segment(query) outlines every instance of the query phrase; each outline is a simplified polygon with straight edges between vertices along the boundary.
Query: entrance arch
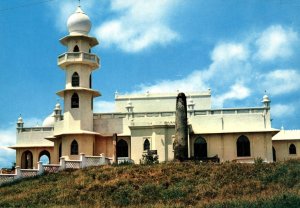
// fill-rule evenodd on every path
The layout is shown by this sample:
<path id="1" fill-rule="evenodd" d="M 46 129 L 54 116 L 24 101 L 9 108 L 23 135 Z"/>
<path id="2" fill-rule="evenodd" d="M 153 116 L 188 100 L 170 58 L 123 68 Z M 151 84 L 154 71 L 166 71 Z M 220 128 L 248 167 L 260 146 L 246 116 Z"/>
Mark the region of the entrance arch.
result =
<path id="1" fill-rule="evenodd" d="M 199 137 L 195 140 L 194 145 L 194 158 L 197 159 L 207 158 L 207 143 L 205 139 L 201 137 Z"/>
<path id="2" fill-rule="evenodd" d="M 117 157 L 128 157 L 128 145 L 126 141 L 122 139 L 118 141 L 117 144 Z"/>
<path id="3" fill-rule="evenodd" d="M 31 151 L 28 150 L 24 152 L 23 153 L 21 157 L 21 168 L 24 169 L 32 169 L 33 167 L 33 156 Z"/>
<path id="4" fill-rule="evenodd" d="M 51 159 L 50 154 L 47 150 L 44 150 L 40 152 L 39 157 L 39 161 L 42 161 L 44 165 L 45 164 L 50 164 L 51 163 Z"/>

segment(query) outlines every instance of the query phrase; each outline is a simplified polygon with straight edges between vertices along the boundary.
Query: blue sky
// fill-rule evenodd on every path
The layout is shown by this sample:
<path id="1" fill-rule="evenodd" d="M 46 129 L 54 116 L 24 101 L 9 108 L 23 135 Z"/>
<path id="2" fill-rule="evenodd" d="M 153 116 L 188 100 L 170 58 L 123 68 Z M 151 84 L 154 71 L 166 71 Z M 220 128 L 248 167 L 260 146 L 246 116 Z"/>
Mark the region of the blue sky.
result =
<path id="1" fill-rule="evenodd" d="M 300 35 L 300 2 L 296 0 L 243 0 L 212 0 L 208 1 L 200 0 L 81 0 L 81 6 L 91 19 L 93 24 L 91 34 L 99 39 L 100 44 L 92 51 L 102 58 L 102 68 L 93 74 L 93 87 L 101 92 L 102 96 L 95 101 L 95 112 L 113 111 L 114 93 L 117 89 L 118 93 L 174 92 L 178 90 L 186 92 L 212 89 L 213 108 L 260 106 L 265 89 L 272 102 L 271 106 L 272 122 L 274 128 L 299 129 L 300 81 Z M 74 12 L 78 3 L 74 0 L 2 0 L 0 4 L 1 45 L 0 56 L 1 73 L 0 78 L 1 88 L 0 115 L 0 167 L 10 165 L 14 160 L 14 152 L 4 148 L 15 143 L 15 122 L 21 113 L 26 126 L 41 125 L 43 119 L 51 113 L 58 98 L 55 93 L 64 88 L 65 76 L 56 63 L 58 55 L 64 53 L 66 49 L 57 41 L 67 34 L 66 22 L 69 15 Z"/>

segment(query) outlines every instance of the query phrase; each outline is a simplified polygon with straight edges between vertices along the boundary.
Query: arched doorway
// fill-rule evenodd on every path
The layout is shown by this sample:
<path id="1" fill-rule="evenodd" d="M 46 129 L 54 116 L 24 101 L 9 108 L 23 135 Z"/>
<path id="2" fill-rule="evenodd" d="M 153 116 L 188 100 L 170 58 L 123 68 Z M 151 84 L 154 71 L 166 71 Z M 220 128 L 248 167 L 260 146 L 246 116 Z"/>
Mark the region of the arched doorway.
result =
<path id="1" fill-rule="evenodd" d="M 22 154 L 21 161 L 21 168 L 24 169 L 32 169 L 33 167 L 33 156 L 31 152 L 31 151 L 28 150 L 26 151 Z"/>
<path id="2" fill-rule="evenodd" d="M 207 158 L 207 143 L 205 139 L 201 137 L 199 137 L 195 140 L 194 145 L 194 158 L 197 159 Z"/>
<path id="3" fill-rule="evenodd" d="M 272 147 L 273 161 L 276 162 L 276 151 L 274 147 Z"/>
<path id="4" fill-rule="evenodd" d="M 42 161 L 44 165 L 45 164 L 50 164 L 51 163 L 51 159 L 50 154 L 47 150 L 44 150 L 40 152 L 39 157 L 39 161 Z"/>
<path id="5" fill-rule="evenodd" d="M 250 142 L 248 138 L 245 136 L 244 135 L 240 136 L 237 140 L 236 144 L 237 152 L 237 157 L 245 157 L 250 156 Z"/>
<path id="6" fill-rule="evenodd" d="M 117 144 L 117 157 L 128 157 L 128 145 L 126 141 L 122 139 L 118 141 Z"/>

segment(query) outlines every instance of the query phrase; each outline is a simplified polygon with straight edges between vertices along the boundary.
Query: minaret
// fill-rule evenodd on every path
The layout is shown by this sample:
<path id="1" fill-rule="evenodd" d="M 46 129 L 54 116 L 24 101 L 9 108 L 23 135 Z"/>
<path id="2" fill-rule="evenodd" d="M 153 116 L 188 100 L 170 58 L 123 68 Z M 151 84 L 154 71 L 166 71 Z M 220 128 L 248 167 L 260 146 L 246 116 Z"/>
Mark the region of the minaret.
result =
<path id="1" fill-rule="evenodd" d="M 78 130 L 93 131 L 93 98 L 101 95 L 99 92 L 92 89 L 92 72 L 99 67 L 99 57 L 96 55 L 91 53 L 91 48 L 98 44 L 97 39 L 88 35 L 91 28 L 91 22 L 88 16 L 81 10 L 79 5 L 77 9 L 69 18 L 67 24 L 69 32 L 69 35 L 61 39 L 60 42 L 67 47 L 67 52 L 58 57 L 58 64 L 66 73 L 66 84 L 65 89 L 57 93 L 60 96 L 64 99 L 64 119 L 65 121 L 64 130 Z"/>
<path id="2" fill-rule="evenodd" d="M 58 123 L 54 135 L 57 139 L 56 148 L 61 145 L 62 149 L 62 156 L 79 155 L 79 153 L 83 153 L 91 155 L 93 154 L 93 147 L 95 140 L 95 132 L 93 132 L 93 99 L 98 96 L 101 96 L 99 92 L 92 89 L 92 72 L 100 67 L 100 58 L 95 54 L 91 54 L 91 49 L 99 43 L 96 38 L 89 36 L 89 34 L 91 27 L 91 22 L 89 18 L 82 10 L 79 5 L 75 12 L 68 18 L 67 25 L 69 33 L 70 34 L 60 40 L 61 44 L 67 47 L 67 51 L 58 57 L 58 65 L 66 72 L 66 82 L 65 89 L 56 93 L 64 99 L 64 107 L 63 120 Z M 78 147 L 77 151 L 72 151 L 73 147 Z M 75 156 L 71 156 L 71 158 L 76 158 Z"/>

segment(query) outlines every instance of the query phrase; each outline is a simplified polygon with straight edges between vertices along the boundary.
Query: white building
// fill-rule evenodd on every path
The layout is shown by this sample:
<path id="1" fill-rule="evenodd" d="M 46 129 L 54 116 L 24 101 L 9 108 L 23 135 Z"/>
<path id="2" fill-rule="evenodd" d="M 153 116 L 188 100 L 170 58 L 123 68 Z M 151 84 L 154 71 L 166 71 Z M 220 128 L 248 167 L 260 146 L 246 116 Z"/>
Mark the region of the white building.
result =
<path id="1" fill-rule="evenodd" d="M 30 168 L 35 167 L 41 156 L 48 155 L 50 163 L 57 164 L 61 157 L 72 159 L 79 159 L 79 154 L 94 155 L 104 154 L 108 157 L 115 157 L 115 152 L 119 159 L 129 159 L 137 163 L 148 150 L 156 150 L 160 161 L 171 161 L 174 155 L 173 145 L 175 130 L 175 110 L 177 93 L 159 94 L 148 93 L 136 95 L 127 95 L 115 94 L 116 113 L 93 113 L 93 98 L 102 95 L 92 88 L 92 74 L 100 65 L 100 60 L 97 55 L 91 53 L 91 48 L 98 44 L 97 39 L 88 35 L 91 28 L 90 18 L 78 7 L 75 13 L 70 16 L 67 23 L 69 34 L 60 41 L 68 50 L 58 57 L 58 65 L 66 72 L 66 82 L 65 89 L 56 93 L 64 99 L 63 113 L 60 104 L 56 105 L 53 114 L 44 120 L 43 127 L 24 128 L 23 118 L 19 118 L 17 125 L 17 143 L 10 148 L 16 149 L 16 164 L 22 168 Z M 267 162 L 273 162 L 272 137 L 279 131 L 272 128 L 270 120 L 270 99 L 265 95 L 260 106 L 256 107 L 220 109 L 211 109 L 211 92 L 209 90 L 204 92 L 186 92 L 187 97 L 189 132 L 188 145 L 190 158 L 203 159 L 217 155 L 221 161 L 233 161 L 252 162 L 256 158 L 261 158 Z M 116 134 L 117 138 L 112 135 Z"/>

